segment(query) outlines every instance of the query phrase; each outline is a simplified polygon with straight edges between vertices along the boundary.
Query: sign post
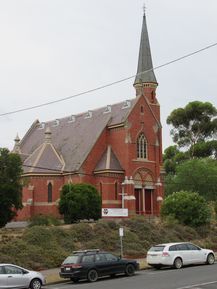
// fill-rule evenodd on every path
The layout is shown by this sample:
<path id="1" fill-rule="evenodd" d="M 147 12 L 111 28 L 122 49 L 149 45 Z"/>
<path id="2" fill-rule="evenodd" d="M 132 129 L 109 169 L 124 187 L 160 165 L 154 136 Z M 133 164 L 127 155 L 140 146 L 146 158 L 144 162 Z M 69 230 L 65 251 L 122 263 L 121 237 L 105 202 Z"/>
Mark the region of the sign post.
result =
<path id="1" fill-rule="evenodd" d="M 123 227 L 120 227 L 119 229 L 120 243 L 121 254 L 120 255 L 122 259 L 123 257 L 123 240 L 122 239 L 124 235 L 124 231 Z"/>

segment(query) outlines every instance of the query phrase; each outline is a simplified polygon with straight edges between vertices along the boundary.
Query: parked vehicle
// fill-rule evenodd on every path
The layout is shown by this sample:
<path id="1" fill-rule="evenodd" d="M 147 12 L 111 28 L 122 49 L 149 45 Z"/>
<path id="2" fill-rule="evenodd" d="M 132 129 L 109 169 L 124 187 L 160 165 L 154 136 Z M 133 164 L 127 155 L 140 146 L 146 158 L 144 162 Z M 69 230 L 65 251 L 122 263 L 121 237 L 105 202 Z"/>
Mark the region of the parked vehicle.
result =
<path id="1" fill-rule="evenodd" d="M 13 289 L 18 288 L 23 288 L 40 289 L 42 285 L 45 285 L 45 280 L 44 276 L 40 273 L 35 271 L 31 271 L 23 268 L 16 265 L 10 264 L 0 264 L 0 288 L 9 288 Z"/>
<path id="2" fill-rule="evenodd" d="M 98 249 L 92 249 L 94 250 L 74 251 L 72 255 L 68 256 L 64 261 L 61 266 L 60 277 L 65 278 L 69 278 L 73 281 L 76 282 L 82 279 L 86 279 L 91 282 L 95 282 L 100 277 L 109 275 L 114 276 L 117 274 L 125 274 L 128 276 L 134 275 L 135 271 L 138 270 L 139 265 L 135 260 L 131 260 L 123 259 L 112 254 L 108 252 L 101 251 Z"/>
<path id="3" fill-rule="evenodd" d="M 191 243 L 182 242 L 180 243 L 169 243 L 156 245 L 150 248 L 150 249 L 147 253 L 147 263 L 153 267 L 157 269 L 161 268 L 163 266 L 170 266 L 179 269 L 183 266 L 187 265 L 196 264 L 213 264 L 215 261 L 215 256 L 212 250 L 200 248 L 200 247 Z"/>

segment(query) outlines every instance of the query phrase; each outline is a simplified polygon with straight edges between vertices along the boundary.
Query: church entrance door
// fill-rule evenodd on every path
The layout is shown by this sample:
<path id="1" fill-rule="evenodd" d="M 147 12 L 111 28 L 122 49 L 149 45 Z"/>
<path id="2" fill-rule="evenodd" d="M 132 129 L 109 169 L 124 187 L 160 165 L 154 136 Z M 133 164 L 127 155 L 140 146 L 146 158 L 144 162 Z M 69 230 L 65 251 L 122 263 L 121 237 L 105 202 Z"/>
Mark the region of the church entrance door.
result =
<path id="1" fill-rule="evenodd" d="M 151 214 L 152 212 L 152 190 L 150 189 L 145 189 L 145 213 L 147 214 Z"/>

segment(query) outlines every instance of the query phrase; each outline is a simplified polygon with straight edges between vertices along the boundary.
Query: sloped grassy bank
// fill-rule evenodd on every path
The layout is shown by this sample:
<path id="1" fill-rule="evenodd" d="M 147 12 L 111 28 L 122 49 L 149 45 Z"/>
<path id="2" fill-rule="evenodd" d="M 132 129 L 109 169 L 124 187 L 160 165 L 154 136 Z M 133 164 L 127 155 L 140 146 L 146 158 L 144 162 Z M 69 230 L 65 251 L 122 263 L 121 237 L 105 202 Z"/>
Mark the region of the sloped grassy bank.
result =
<path id="1" fill-rule="evenodd" d="M 123 248 L 124 246 L 124 256 L 135 258 L 145 257 L 149 247 L 156 243 L 180 241 L 191 241 L 201 246 L 217 249 L 217 229 L 214 225 L 209 228 L 201 228 L 197 230 L 178 224 L 147 220 L 142 217 L 138 217 L 133 219 L 123 220 L 119 222 L 111 221 L 105 221 L 101 220 L 95 223 L 81 223 L 64 226 L 35 226 L 20 230 L 16 230 L 12 231 L 7 229 L 0 230 L 0 262 L 14 263 L 24 267 L 31 268 L 37 270 L 58 267 L 66 256 L 74 250 L 92 248 L 98 248 L 114 252 L 119 255 L 120 251 L 119 226 L 124 227 Z"/>

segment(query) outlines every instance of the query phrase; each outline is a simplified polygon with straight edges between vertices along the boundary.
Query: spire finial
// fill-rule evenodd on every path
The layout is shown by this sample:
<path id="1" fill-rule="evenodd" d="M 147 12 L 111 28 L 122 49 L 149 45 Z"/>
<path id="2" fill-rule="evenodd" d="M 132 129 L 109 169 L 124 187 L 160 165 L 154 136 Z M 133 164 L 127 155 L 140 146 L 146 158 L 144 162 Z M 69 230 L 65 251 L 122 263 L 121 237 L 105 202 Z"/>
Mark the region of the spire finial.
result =
<path id="1" fill-rule="evenodd" d="M 143 12 L 145 16 L 146 13 L 146 6 L 144 2 L 143 7 Z"/>

